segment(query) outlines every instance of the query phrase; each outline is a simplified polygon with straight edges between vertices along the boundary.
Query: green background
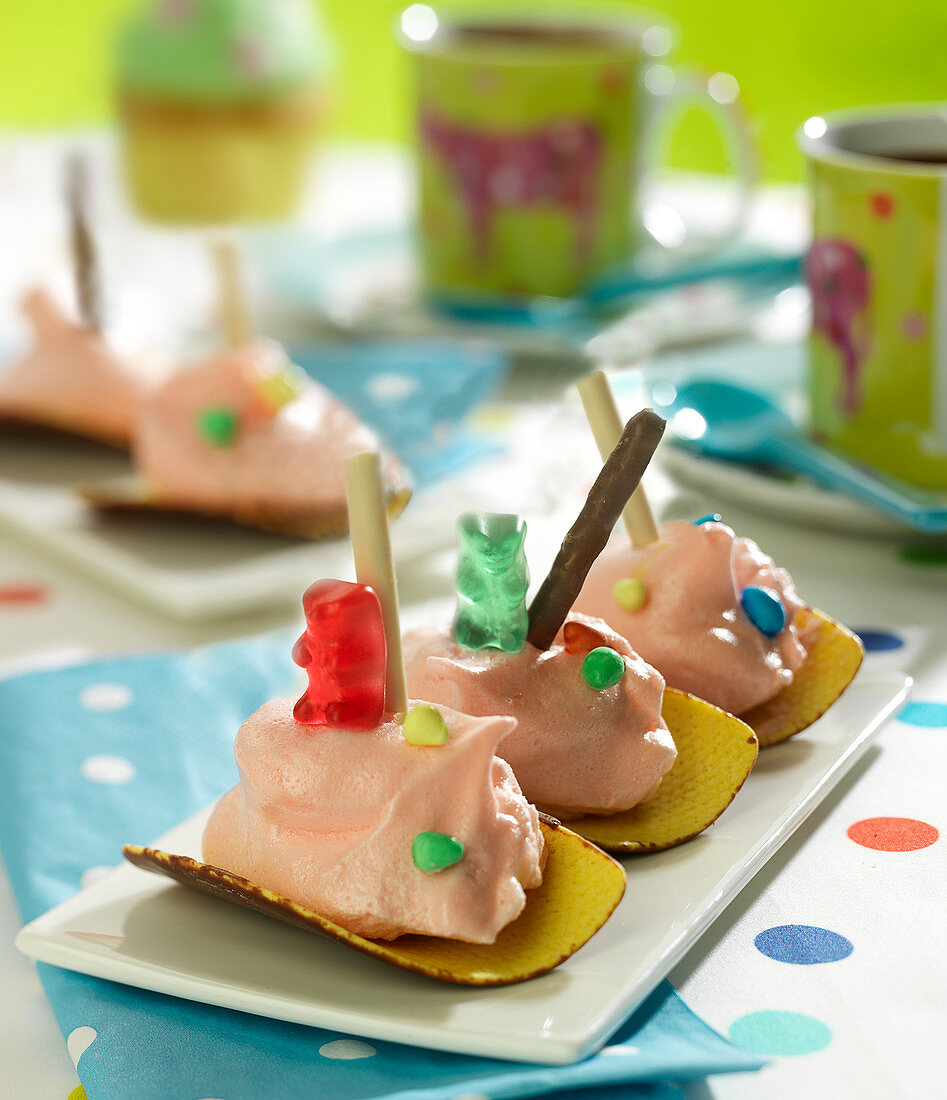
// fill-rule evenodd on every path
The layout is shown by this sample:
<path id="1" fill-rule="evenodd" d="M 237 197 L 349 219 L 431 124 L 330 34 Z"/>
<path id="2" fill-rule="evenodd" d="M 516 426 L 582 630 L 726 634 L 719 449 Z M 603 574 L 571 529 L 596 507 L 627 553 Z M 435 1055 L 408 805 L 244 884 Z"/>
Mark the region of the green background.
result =
<path id="1" fill-rule="evenodd" d="M 800 177 L 801 164 L 791 137 L 796 126 L 810 114 L 855 104 L 947 98 L 943 54 L 947 33 L 947 4 L 942 0 L 863 0 L 786 0 L 780 5 L 738 0 L 667 0 L 647 6 L 671 19 L 682 32 L 676 59 L 735 74 L 756 121 L 765 175 L 772 179 Z M 110 115 L 109 43 L 123 14 L 139 5 L 136 0 L 0 0 L 0 127 L 77 126 L 104 122 Z M 337 47 L 336 103 L 331 127 L 333 135 L 361 139 L 401 140 L 409 135 L 410 99 L 407 67 L 393 40 L 392 29 L 403 0 L 321 0 L 322 15 Z M 686 120 L 672 148 L 672 162 L 684 168 L 720 169 L 724 159 L 705 121 L 692 117 Z"/>

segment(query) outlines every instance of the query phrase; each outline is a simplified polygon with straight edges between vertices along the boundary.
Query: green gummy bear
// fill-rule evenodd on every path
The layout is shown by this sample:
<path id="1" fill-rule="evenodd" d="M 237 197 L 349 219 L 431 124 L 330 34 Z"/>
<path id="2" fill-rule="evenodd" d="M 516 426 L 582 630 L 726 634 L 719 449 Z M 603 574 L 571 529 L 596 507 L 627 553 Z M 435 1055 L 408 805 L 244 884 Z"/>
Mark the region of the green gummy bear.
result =
<path id="1" fill-rule="evenodd" d="M 458 520 L 460 556 L 456 577 L 458 604 L 453 625 L 453 635 L 459 645 L 475 650 L 491 647 L 512 653 L 520 652 L 524 647 L 528 626 L 525 599 L 529 582 L 529 571 L 523 547 L 526 531 L 526 524 L 517 514 L 467 513 Z"/>

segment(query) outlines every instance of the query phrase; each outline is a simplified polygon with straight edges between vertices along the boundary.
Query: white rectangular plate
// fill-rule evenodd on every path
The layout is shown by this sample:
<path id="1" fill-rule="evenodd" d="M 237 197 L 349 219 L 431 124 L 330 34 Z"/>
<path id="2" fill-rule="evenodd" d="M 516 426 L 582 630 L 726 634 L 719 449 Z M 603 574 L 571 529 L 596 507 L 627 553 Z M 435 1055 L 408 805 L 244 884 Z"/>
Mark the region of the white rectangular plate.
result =
<path id="1" fill-rule="evenodd" d="M 627 858 L 628 886 L 624 899 L 602 931 L 561 967 L 537 980 L 490 990 L 446 985 L 387 966 L 338 943 L 227 904 L 126 864 L 25 927 L 15 941 L 23 952 L 39 960 L 111 980 L 224 1007 L 368 1037 L 483 1056 L 555 1064 L 570 1063 L 596 1050 L 679 960 L 714 919 L 862 755 L 881 724 L 905 699 L 911 680 L 898 672 L 863 672 L 829 713 L 798 738 L 762 752 L 753 773 L 724 815 L 703 836 L 665 853 Z M 198 858 L 206 810 L 155 841 L 157 847 Z"/>
<path id="2" fill-rule="evenodd" d="M 0 437 L 0 526 L 157 612 L 181 621 L 202 621 L 271 608 L 276 604 L 297 606 L 302 592 L 317 576 L 352 576 L 351 550 L 347 539 L 308 542 L 210 520 L 174 518 L 159 514 L 101 517 L 73 491 L 72 485 L 128 475 L 131 465 L 124 455 L 78 441 L 56 440 L 54 447 L 34 439 Z M 443 489 L 419 493 L 392 528 L 393 554 L 398 562 L 453 544 L 453 525 Z"/>

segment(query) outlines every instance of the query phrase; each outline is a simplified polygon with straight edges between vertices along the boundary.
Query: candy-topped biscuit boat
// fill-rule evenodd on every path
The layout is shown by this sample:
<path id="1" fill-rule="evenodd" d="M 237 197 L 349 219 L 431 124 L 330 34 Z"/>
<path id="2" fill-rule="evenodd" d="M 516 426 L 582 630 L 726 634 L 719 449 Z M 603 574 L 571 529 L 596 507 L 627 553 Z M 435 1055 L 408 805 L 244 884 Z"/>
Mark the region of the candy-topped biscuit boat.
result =
<path id="1" fill-rule="evenodd" d="M 68 190 L 73 270 L 79 318 L 73 319 L 48 291 L 36 286 L 25 295 L 22 310 L 32 331 L 32 346 L 26 354 L 0 371 L 0 421 L 21 428 L 38 428 L 91 439 L 123 449 L 129 448 L 134 424 L 149 389 L 157 382 L 162 366 L 155 358 L 128 355 L 115 347 L 104 328 L 96 248 L 86 217 L 86 167 L 80 158 L 69 160 Z"/>
<path id="2" fill-rule="evenodd" d="M 525 603 L 528 578 L 522 547 L 525 529 L 518 516 L 464 516 L 460 522 L 462 554 L 457 576 L 459 603 L 452 630 L 429 628 L 409 633 L 404 640 L 409 691 L 437 703 L 480 715 L 512 715 L 518 723 L 500 742 L 497 753 L 510 763 L 527 799 L 569 821 L 570 828 L 612 851 L 644 851 L 672 847 L 702 832 L 729 804 L 753 767 L 758 749 L 754 733 L 733 716 L 685 693 L 665 690 L 664 679 L 602 620 L 568 612 L 585 576 L 608 537 L 659 440 L 665 422 L 648 410 L 631 419 L 605 465 L 527 613 Z"/>
<path id="3" fill-rule="evenodd" d="M 33 345 L 24 357 L 0 371 L 0 420 L 11 424 L 48 429 L 101 442 L 123 449 L 129 448 L 133 426 L 149 386 L 149 377 L 144 364 L 120 353 L 109 342 L 98 322 L 74 322 L 49 292 L 36 287 L 25 296 L 22 309 L 32 328 Z"/>
<path id="4" fill-rule="evenodd" d="M 104 512 L 143 511 L 218 518 L 291 536 L 320 539 L 345 536 L 347 529 L 344 464 L 352 455 L 381 448 L 377 435 L 333 396 L 292 363 L 279 343 L 251 337 L 239 290 L 235 253 L 225 242 L 216 250 L 227 344 L 221 351 L 181 367 L 149 396 L 136 421 L 131 444 L 136 476 L 82 487 L 83 496 Z M 384 472 L 387 506 L 392 517 L 399 515 L 411 496 L 406 473 L 395 455 L 384 455 Z"/>
<path id="5" fill-rule="evenodd" d="M 658 531 L 640 487 L 625 513 L 629 538 L 616 536 L 593 565 L 574 605 L 576 611 L 601 617 L 662 673 L 669 685 L 697 695 L 743 718 L 756 732 L 763 746 L 783 741 L 811 725 L 844 691 L 860 666 L 863 652 L 859 638 L 823 613 L 807 606 L 797 593 L 792 578 L 750 539 L 740 537 L 715 514 L 667 523 Z M 620 421 L 605 375 L 597 371 L 578 386 L 600 451 L 608 450 Z"/>
<path id="6" fill-rule="evenodd" d="M 356 455 L 348 464 L 349 501 L 358 583 L 318 581 L 305 594 L 306 627 L 292 654 L 307 673 L 308 687 L 301 698 L 267 702 L 240 727 L 234 747 L 241 781 L 216 804 L 203 835 L 203 862 L 133 845 L 124 850 L 130 862 L 291 923 L 326 934 L 392 964 L 450 982 L 477 985 L 505 984 L 540 975 L 570 956 L 604 924 L 623 895 L 625 880 L 621 867 L 588 842 L 540 815 L 525 799 L 508 764 L 493 754 L 498 742 L 515 728 L 515 719 L 499 716 L 478 717 L 406 698 L 395 590 L 379 457 Z"/>

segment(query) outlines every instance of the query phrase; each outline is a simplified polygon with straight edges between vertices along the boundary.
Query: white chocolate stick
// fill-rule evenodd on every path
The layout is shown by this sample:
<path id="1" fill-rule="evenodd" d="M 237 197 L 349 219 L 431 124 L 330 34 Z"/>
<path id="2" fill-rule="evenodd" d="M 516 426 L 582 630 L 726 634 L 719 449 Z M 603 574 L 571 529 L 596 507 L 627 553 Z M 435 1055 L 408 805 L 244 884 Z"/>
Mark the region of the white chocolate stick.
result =
<path id="1" fill-rule="evenodd" d="M 391 714 L 405 714 L 407 707 L 407 691 L 400 630 L 397 585 L 392 558 L 380 456 L 376 451 L 353 455 L 346 462 L 346 482 L 350 536 L 358 583 L 372 587 L 381 602 L 387 650 L 386 687 L 386 711 Z"/>
<path id="2" fill-rule="evenodd" d="M 603 461 L 607 460 L 620 437 L 624 426 L 607 378 L 603 371 L 596 370 L 578 382 L 577 386 L 587 418 Z M 652 511 L 641 481 L 624 507 L 622 516 L 633 547 L 639 549 L 657 540 L 658 532 Z"/>
<path id="3" fill-rule="evenodd" d="M 217 275 L 220 322 L 228 345 L 234 348 L 241 347 L 249 341 L 250 329 L 239 258 L 236 248 L 232 240 L 221 238 L 213 242 L 213 252 Z"/>

